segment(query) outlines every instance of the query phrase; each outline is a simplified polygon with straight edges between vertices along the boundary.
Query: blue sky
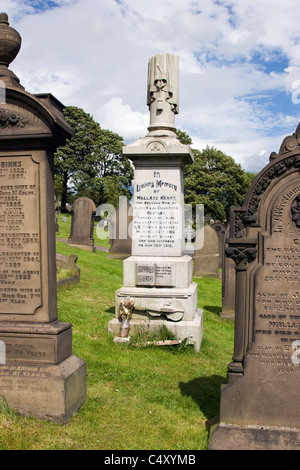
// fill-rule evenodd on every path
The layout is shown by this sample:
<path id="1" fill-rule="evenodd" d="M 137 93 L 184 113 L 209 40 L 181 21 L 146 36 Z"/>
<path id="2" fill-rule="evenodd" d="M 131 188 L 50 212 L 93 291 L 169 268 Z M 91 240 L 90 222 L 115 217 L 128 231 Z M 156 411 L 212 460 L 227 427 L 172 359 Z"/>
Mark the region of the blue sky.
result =
<path id="1" fill-rule="evenodd" d="M 66 105 L 79 106 L 92 115 L 103 127 L 118 133 L 128 144 L 147 134 L 149 113 L 146 103 L 147 63 L 154 54 L 165 52 L 176 53 L 180 58 L 180 79 L 179 114 L 176 118 L 176 126 L 191 135 L 194 149 L 213 146 L 232 156 L 245 170 L 258 172 L 267 164 L 270 153 L 278 150 L 284 137 L 294 132 L 299 122 L 300 108 L 300 46 L 299 9 L 296 0 L 154 0 L 59 0 L 55 1 L 1 0 L 1 9 L 9 14 L 10 25 L 19 31 L 23 41 L 21 50 L 11 67 L 27 90 L 32 93 L 51 92 Z"/>

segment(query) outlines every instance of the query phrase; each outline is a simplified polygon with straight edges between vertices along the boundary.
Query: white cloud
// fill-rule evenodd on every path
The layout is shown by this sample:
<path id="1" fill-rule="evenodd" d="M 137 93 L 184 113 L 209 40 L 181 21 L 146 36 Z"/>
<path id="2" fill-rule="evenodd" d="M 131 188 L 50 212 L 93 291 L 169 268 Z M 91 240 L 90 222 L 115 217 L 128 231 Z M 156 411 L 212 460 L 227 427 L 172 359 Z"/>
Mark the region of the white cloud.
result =
<path id="1" fill-rule="evenodd" d="M 180 113 L 176 118 L 176 125 L 192 136 L 194 146 L 201 148 L 213 145 L 231 155 L 245 167 L 259 170 L 267 163 L 269 154 L 280 144 L 285 132 L 292 133 L 297 125 L 298 109 L 292 102 L 295 82 L 300 79 L 300 33 L 297 14 L 298 6 L 296 0 L 217 0 L 83 0 L 56 0 L 60 7 L 47 10 L 33 9 L 36 5 L 45 7 L 45 2 L 27 2 L 23 0 L 2 0 L 1 9 L 9 14 L 10 25 L 19 31 L 23 39 L 21 51 L 11 67 L 28 91 L 33 93 L 50 92 L 65 104 L 82 107 L 99 121 L 101 126 L 119 133 L 127 143 L 147 133 L 149 114 L 146 104 L 147 67 L 149 58 L 156 53 L 166 52 L 177 53 L 180 57 Z"/>

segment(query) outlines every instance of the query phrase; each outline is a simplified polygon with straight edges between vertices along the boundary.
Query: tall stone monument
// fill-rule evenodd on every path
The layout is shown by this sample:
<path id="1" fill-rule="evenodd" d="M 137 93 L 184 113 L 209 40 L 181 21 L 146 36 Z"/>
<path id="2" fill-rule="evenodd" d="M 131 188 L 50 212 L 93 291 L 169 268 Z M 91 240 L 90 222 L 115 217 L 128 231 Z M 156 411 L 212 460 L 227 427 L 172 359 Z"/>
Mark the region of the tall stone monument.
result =
<path id="1" fill-rule="evenodd" d="M 62 104 L 50 94 L 33 95 L 27 92 L 12 71 L 8 68 L 20 49 L 21 39 L 18 33 L 9 26 L 7 15 L 3 12 L 0 16 L 0 77 L 5 93 L 5 99 L 0 105 L 0 263 L 0 343 L 5 346 L 5 354 L 0 366 L 0 395 L 7 400 L 9 407 L 22 414 L 64 423 L 85 402 L 85 362 L 72 354 L 72 333 L 71 324 L 61 322 L 57 317 L 54 190 L 53 181 L 53 153 L 59 145 L 64 145 L 67 138 L 72 136 L 72 130 L 64 119 Z"/>
<path id="2" fill-rule="evenodd" d="M 228 366 L 227 383 L 221 389 L 220 422 L 211 434 L 209 449 L 256 449 L 269 450 L 280 449 L 300 450 L 300 444 L 300 292 L 299 288 L 300 274 L 300 124 L 294 134 L 285 138 L 278 153 L 271 154 L 269 163 L 257 176 L 248 191 L 243 206 L 232 210 L 227 253 L 235 262 L 236 276 L 235 327 L 234 354 L 231 362 Z"/>
<path id="3" fill-rule="evenodd" d="M 202 311 L 197 308 L 197 284 L 192 281 L 192 258 L 184 254 L 185 247 L 184 224 L 183 165 L 193 162 L 193 155 L 189 147 L 180 143 L 175 132 L 175 116 L 178 112 L 178 89 L 179 61 L 178 56 L 170 54 L 158 54 L 150 59 L 148 67 L 148 85 L 147 102 L 150 112 L 149 134 L 123 149 L 125 154 L 135 165 L 132 234 L 132 256 L 123 261 L 123 287 L 116 292 L 116 318 L 109 322 L 109 331 L 118 332 L 120 302 L 130 298 L 134 300 L 134 312 L 130 322 L 131 328 L 142 325 L 153 330 L 164 323 L 179 339 L 187 338 L 199 350 L 202 337 Z"/>

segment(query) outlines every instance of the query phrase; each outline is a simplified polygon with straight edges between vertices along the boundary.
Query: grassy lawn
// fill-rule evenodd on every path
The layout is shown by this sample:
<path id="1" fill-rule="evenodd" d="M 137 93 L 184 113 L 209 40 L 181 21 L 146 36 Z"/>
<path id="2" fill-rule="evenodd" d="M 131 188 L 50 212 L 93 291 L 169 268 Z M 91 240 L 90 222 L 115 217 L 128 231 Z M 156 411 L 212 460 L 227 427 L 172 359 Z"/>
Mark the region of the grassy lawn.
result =
<path id="1" fill-rule="evenodd" d="M 78 255 L 77 263 L 81 270 L 81 281 L 78 285 L 58 287 L 58 319 L 73 323 L 73 352 L 87 363 L 87 401 L 65 426 L 30 418 L 24 418 L 9 410 L 0 408 L 0 450 L 199 450 L 206 450 L 209 428 L 219 411 L 220 385 L 226 381 L 226 367 L 233 355 L 233 321 L 220 319 L 219 314 L 221 307 L 221 279 L 207 278 L 194 278 L 199 287 L 199 307 L 204 310 L 204 334 L 200 351 L 196 353 L 192 345 L 181 348 L 136 347 L 131 344 L 113 344 L 113 336 L 107 332 L 108 321 L 114 317 L 114 293 L 122 284 L 122 261 L 108 258 L 105 252 L 90 253 L 57 241 L 57 252 L 68 255 L 74 253 Z M 69 228 L 61 229 L 57 237 L 69 237 Z"/>

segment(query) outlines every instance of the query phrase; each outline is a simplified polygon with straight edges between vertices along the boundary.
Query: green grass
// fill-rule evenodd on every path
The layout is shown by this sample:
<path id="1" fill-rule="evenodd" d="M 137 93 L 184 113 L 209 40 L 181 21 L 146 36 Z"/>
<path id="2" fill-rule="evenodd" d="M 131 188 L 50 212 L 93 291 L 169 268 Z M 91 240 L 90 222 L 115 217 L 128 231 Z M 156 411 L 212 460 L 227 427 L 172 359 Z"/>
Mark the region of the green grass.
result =
<path id="1" fill-rule="evenodd" d="M 199 307 L 204 310 L 204 333 L 200 352 L 196 352 L 192 346 L 178 347 L 137 347 L 133 345 L 113 343 L 113 336 L 107 332 L 107 324 L 114 316 L 114 303 L 115 291 L 122 286 L 122 261 L 108 258 L 105 252 L 90 253 L 57 241 L 57 252 L 68 255 L 74 253 L 78 255 L 77 263 L 81 270 L 80 284 L 58 287 L 58 319 L 73 323 L 73 353 L 85 361 L 87 365 L 87 398 L 85 404 L 65 426 L 30 418 L 24 418 L 8 409 L 4 401 L 0 407 L 0 450 L 158 450 L 206 450 L 210 426 L 219 412 L 220 387 L 226 380 L 226 369 L 233 352 L 233 322 L 219 318 L 221 306 L 221 279 L 209 278 L 194 278 L 199 287 Z"/>

